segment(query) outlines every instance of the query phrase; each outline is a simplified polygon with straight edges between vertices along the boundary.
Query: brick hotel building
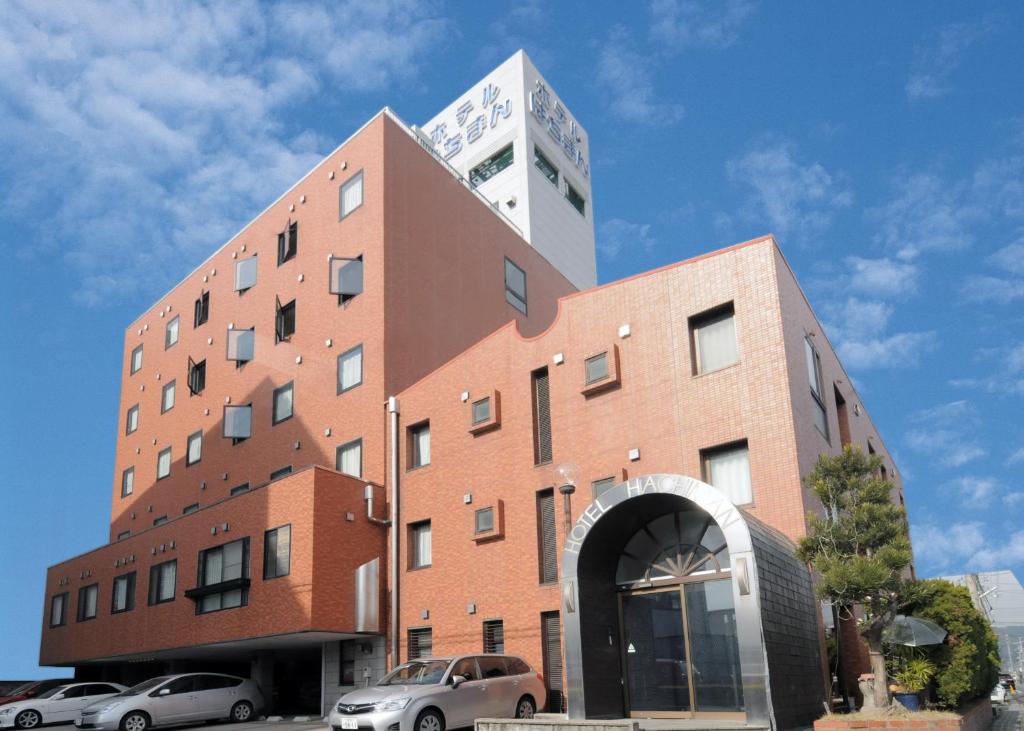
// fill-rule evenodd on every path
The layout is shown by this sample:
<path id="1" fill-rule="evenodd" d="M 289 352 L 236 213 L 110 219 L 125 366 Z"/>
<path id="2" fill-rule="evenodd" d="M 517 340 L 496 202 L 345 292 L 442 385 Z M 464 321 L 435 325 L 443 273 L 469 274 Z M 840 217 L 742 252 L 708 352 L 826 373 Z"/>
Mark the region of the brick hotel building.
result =
<path id="1" fill-rule="evenodd" d="M 521 655 L 546 676 L 552 708 L 575 718 L 640 716 L 733 718 L 786 729 L 819 713 L 824 691 L 823 614 L 792 548 L 816 504 L 800 482 L 818 457 L 852 443 L 882 456 L 903 500 L 893 462 L 774 239 L 770 235 L 597 288 L 587 135 L 521 51 L 422 128 L 408 126 L 387 109 L 378 114 L 126 329 L 109 543 L 48 569 L 40 663 L 75 668 L 76 676 L 133 682 L 166 672 L 211 668 L 255 677 L 277 712 L 324 712 L 346 689 L 372 682 L 395 663 L 426 654 L 505 652 Z M 847 675 L 858 673 L 857 642 L 848 641 Z"/>

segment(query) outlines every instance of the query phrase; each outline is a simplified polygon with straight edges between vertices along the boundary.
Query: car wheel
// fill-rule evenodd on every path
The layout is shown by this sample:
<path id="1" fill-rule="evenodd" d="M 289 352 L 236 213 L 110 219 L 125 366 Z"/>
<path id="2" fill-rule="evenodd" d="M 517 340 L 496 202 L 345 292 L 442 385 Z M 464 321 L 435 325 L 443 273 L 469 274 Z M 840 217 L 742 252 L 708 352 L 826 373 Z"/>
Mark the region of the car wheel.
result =
<path id="1" fill-rule="evenodd" d="M 120 731 L 147 731 L 150 724 L 150 720 L 147 714 L 137 711 L 130 713 L 123 717 L 120 723 Z"/>
<path id="2" fill-rule="evenodd" d="M 432 709 L 428 709 L 421 712 L 417 717 L 413 731 L 445 731 L 445 722 L 443 716 L 437 711 Z"/>
<path id="3" fill-rule="evenodd" d="M 253 718 L 254 709 L 252 704 L 247 701 L 240 701 L 232 707 L 230 715 L 230 721 L 239 723 L 248 721 Z"/>
<path id="4" fill-rule="evenodd" d="M 534 700 L 528 696 L 523 696 L 518 702 L 516 707 L 515 718 L 522 719 L 529 719 L 534 717 L 536 710 Z"/>
<path id="5" fill-rule="evenodd" d="M 15 726 L 20 729 L 30 729 L 35 728 L 41 724 L 41 716 L 37 711 L 29 709 L 19 712 L 15 719 Z"/>

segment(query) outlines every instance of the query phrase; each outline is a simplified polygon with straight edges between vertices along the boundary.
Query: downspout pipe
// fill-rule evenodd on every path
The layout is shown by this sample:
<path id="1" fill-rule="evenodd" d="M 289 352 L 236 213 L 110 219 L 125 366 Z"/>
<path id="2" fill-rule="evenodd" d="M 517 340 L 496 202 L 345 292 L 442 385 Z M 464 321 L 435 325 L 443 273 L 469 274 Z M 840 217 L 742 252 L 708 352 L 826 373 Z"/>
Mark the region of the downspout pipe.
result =
<path id="1" fill-rule="evenodd" d="M 391 452 L 390 457 L 391 461 L 390 530 L 390 547 L 389 562 L 391 589 L 390 614 L 391 670 L 399 665 L 399 575 L 398 571 L 399 551 L 399 440 L 399 402 L 395 396 L 388 397 L 387 408 L 390 419 Z"/>

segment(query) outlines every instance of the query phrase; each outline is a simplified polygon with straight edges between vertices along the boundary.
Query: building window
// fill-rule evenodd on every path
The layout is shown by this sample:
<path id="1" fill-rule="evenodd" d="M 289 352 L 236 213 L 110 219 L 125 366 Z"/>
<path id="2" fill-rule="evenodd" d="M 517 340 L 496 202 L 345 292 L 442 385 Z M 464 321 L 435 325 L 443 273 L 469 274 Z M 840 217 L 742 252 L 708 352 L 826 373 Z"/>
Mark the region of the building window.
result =
<path id="1" fill-rule="evenodd" d="M 236 486 L 231 489 L 229 495 L 231 496 L 235 496 L 249 492 L 250 486 L 248 482 Z"/>
<path id="2" fill-rule="evenodd" d="M 143 345 L 139 345 L 132 351 L 130 361 L 130 373 L 133 374 L 141 370 L 143 362 Z"/>
<path id="3" fill-rule="evenodd" d="M 733 303 L 697 316 L 690 318 L 691 339 L 694 350 L 694 374 L 701 374 L 724 368 L 738 361 L 738 351 L 735 328 Z"/>
<path id="4" fill-rule="evenodd" d="M 173 380 L 163 386 L 161 402 L 161 413 L 165 413 L 173 408 L 175 404 L 176 388 L 176 381 Z"/>
<path id="5" fill-rule="evenodd" d="M 279 479 L 289 475 L 292 473 L 293 469 L 292 465 L 288 465 L 271 472 L 269 479 L 271 482 Z"/>
<path id="6" fill-rule="evenodd" d="M 196 464 L 201 460 L 202 452 L 202 438 L 203 434 L 201 430 L 188 436 L 187 441 L 186 462 L 186 466 L 190 466 Z"/>
<path id="7" fill-rule="evenodd" d="M 225 406 L 223 413 L 223 437 L 232 438 L 234 445 L 251 437 L 252 411 L 252 404 L 233 406 Z"/>
<path id="8" fill-rule="evenodd" d="M 247 605 L 249 572 L 248 570 L 249 538 L 245 538 L 199 552 L 199 572 L 198 591 L 194 595 L 198 600 L 196 611 L 200 614 Z"/>
<path id="9" fill-rule="evenodd" d="M 247 329 L 229 329 L 227 332 L 227 360 L 232 360 L 239 364 L 254 360 L 255 332 L 255 328 Z"/>
<path id="10" fill-rule="evenodd" d="M 485 620 L 483 623 L 483 652 L 487 654 L 503 654 L 505 650 L 503 620 L 499 619 L 495 620 Z"/>
<path id="11" fill-rule="evenodd" d="M 50 617 L 49 627 L 65 626 L 67 622 L 67 606 L 69 594 L 65 592 L 53 596 L 51 600 Z"/>
<path id="12" fill-rule="evenodd" d="M 179 316 L 175 316 L 171 321 L 167 323 L 165 330 L 165 350 L 175 345 L 179 339 Z"/>
<path id="13" fill-rule="evenodd" d="M 290 419 L 293 415 L 293 382 L 289 382 L 273 391 L 273 405 L 272 424 L 275 425 L 283 421 Z"/>
<path id="14" fill-rule="evenodd" d="M 152 566 L 150 570 L 148 604 L 153 605 L 173 601 L 175 597 L 176 585 L 176 572 L 177 560 L 173 560 Z"/>
<path id="15" fill-rule="evenodd" d="M 805 351 L 807 371 L 814 409 L 814 417 L 815 425 L 821 434 L 828 440 L 829 434 L 827 412 L 824 399 L 824 382 L 822 376 L 822 369 L 820 356 L 808 335 L 805 339 Z"/>
<path id="16" fill-rule="evenodd" d="M 743 442 L 703 451 L 702 456 L 704 479 L 722 492 L 736 505 L 752 503 L 752 489 L 747 442 Z"/>
<path id="17" fill-rule="evenodd" d="M 257 258 L 255 254 L 254 256 L 236 261 L 235 268 L 235 277 L 234 290 L 240 293 L 242 293 L 253 287 L 257 282 Z"/>
<path id="18" fill-rule="evenodd" d="M 205 291 L 195 300 L 194 307 L 194 328 L 197 328 L 207 322 L 209 317 L 209 311 L 210 293 Z"/>
<path id="19" fill-rule="evenodd" d="M 130 530 L 120 532 L 117 536 L 117 540 L 120 541 L 130 537 L 131 533 Z"/>
<path id="20" fill-rule="evenodd" d="M 153 521 L 153 525 L 154 527 L 162 525 L 168 522 L 168 516 L 164 515 L 156 518 Z"/>
<path id="21" fill-rule="evenodd" d="M 276 304 L 275 331 L 275 344 L 280 342 L 289 340 L 291 336 L 295 333 L 296 321 L 296 302 L 294 299 L 283 306 L 278 298 Z"/>
<path id="22" fill-rule="evenodd" d="M 569 202 L 581 215 L 585 215 L 585 200 L 581 194 L 570 184 L 566 183 L 566 188 L 565 197 Z"/>
<path id="23" fill-rule="evenodd" d="M 200 503 L 192 503 L 192 504 L 185 506 L 182 511 L 182 515 L 187 515 L 198 511 L 200 507 Z"/>
<path id="24" fill-rule="evenodd" d="M 138 429 L 139 419 L 139 404 L 134 405 L 128 410 L 126 418 L 126 434 L 130 434 L 134 432 Z"/>
<path id="25" fill-rule="evenodd" d="M 481 424 L 487 421 L 491 418 L 491 401 L 489 397 L 485 397 L 472 403 L 472 421 L 473 425 Z"/>
<path id="26" fill-rule="evenodd" d="M 513 164 L 514 160 L 514 153 L 513 146 L 511 143 L 473 168 L 469 173 L 469 178 L 473 186 L 479 186 Z"/>
<path id="27" fill-rule="evenodd" d="M 356 642 L 352 640 L 343 640 L 338 643 L 339 669 L 339 686 L 355 686 L 355 679 Z"/>
<path id="28" fill-rule="evenodd" d="M 329 293 L 338 296 L 339 305 L 344 304 L 363 292 L 364 277 L 363 272 L 363 260 L 361 255 L 354 258 L 337 257 L 331 256 L 329 260 Z"/>
<path id="29" fill-rule="evenodd" d="M 427 520 L 409 525 L 410 535 L 410 569 L 429 568 L 432 564 L 432 541 L 431 522 Z"/>
<path id="30" fill-rule="evenodd" d="M 476 534 L 494 531 L 494 507 L 487 507 L 475 511 L 475 532 Z"/>
<path id="31" fill-rule="evenodd" d="M 604 352 L 585 359 L 585 384 L 589 385 L 608 378 L 610 374 L 608 360 L 608 353 Z"/>
<path id="32" fill-rule="evenodd" d="M 546 367 L 532 372 L 533 422 L 534 456 L 535 466 L 552 462 L 552 443 L 549 380 L 548 370 Z"/>
<path id="33" fill-rule="evenodd" d="M 134 609 L 136 576 L 136 571 L 113 578 L 111 614 L 125 612 Z"/>
<path id="34" fill-rule="evenodd" d="M 363 353 L 361 344 L 339 355 L 337 362 L 337 393 L 340 394 L 362 383 Z"/>
<path id="35" fill-rule="evenodd" d="M 342 445 L 337 448 L 336 453 L 336 469 L 340 472 L 359 478 L 362 476 L 362 440 L 358 439 Z"/>
<path id="36" fill-rule="evenodd" d="M 432 655 L 432 631 L 430 627 L 421 627 L 408 629 L 408 655 L 407 660 L 414 660 L 423 657 L 428 657 Z"/>
<path id="37" fill-rule="evenodd" d="M 290 573 L 290 524 L 270 530 L 265 533 L 264 546 L 264 569 L 263 576 L 264 580 L 285 576 Z"/>
<path id="38" fill-rule="evenodd" d="M 297 253 L 298 233 L 298 222 L 290 222 L 285 231 L 278 234 L 278 255 L 277 264 L 279 266 L 295 257 Z"/>
<path id="39" fill-rule="evenodd" d="M 97 615 L 98 593 L 98 584 L 92 584 L 92 585 L 81 587 L 78 594 L 77 617 L 78 622 L 95 619 Z"/>
<path id="40" fill-rule="evenodd" d="M 540 150 L 535 144 L 534 149 L 534 164 L 539 169 L 546 179 L 550 181 L 553 185 L 558 186 L 558 170 Z"/>
<path id="41" fill-rule="evenodd" d="M 134 480 L 134 468 L 133 466 L 126 469 L 122 472 L 121 497 L 127 497 L 133 494 Z"/>
<path id="42" fill-rule="evenodd" d="M 344 219 L 362 205 L 364 197 L 363 192 L 363 171 L 361 170 L 341 185 L 339 196 L 339 207 L 340 211 L 339 220 Z"/>
<path id="43" fill-rule="evenodd" d="M 539 561 L 539 579 L 541 584 L 547 584 L 557 581 L 557 549 L 555 500 L 553 488 L 537 492 L 538 555 Z"/>
<path id="44" fill-rule="evenodd" d="M 430 430 L 429 421 L 409 427 L 409 459 L 410 469 L 414 469 L 429 465 L 431 460 L 430 439 Z"/>
<path id="45" fill-rule="evenodd" d="M 158 453 L 157 468 L 157 480 L 165 478 L 170 475 L 171 467 L 171 462 L 172 448 L 168 447 Z"/>
<path id="46" fill-rule="evenodd" d="M 527 314 L 527 297 L 526 276 L 525 272 L 509 259 L 505 257 L 504 261 L 505 279 L 505 296 L 508 303 L 524 314 Z"/>
<path id="47" fill-rule="evenodd" d="M 563 705 L 563 684 L 560 613 L 556 610 L 541 613 L 541 648 L 543 655 L 543 678 L 547 687 L 548 703 L 548 712 L 561 713 Z"/>
<path id="48" fill-rule="evenodd" d="M 610 489 L 616 485 L 616 478 L 612 476 L 596 480 L 592 482 L 592 496 L 595 500 Z"/>
<path id="49" fill-rule="evenodd" d="M 189 357 L 188 374 L 188 386 L 190 395 L 198 395 L 205 389 L 206 373 L 206 359 L 196 363 Z"/>

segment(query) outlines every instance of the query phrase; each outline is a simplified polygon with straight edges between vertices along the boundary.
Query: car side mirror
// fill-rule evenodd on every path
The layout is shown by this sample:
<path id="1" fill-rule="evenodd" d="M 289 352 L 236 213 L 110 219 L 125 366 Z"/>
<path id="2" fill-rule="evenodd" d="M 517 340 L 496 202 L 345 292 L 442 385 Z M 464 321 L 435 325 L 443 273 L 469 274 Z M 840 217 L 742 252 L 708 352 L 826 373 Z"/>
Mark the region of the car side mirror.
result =
<path id="1" fill-rule="evenodd" d="M 158 691 L 158 696 L 166 696 L 170 694 L 170 689 L 168 688 L 163 688 Z"/>
<path id="2" fill-rule="evenodd" d="M 65 696 L 63 693 L 55 696 L 54 696 L 53 700 L 61 700 L 65 698 Z"/>
<path id="3" fill-rule="evenodd" d="M 462 675 L 453 675 L 451 678 L 453 689 L 457 689 L 460 685 L 467 681 L 467 677 Z"/>

